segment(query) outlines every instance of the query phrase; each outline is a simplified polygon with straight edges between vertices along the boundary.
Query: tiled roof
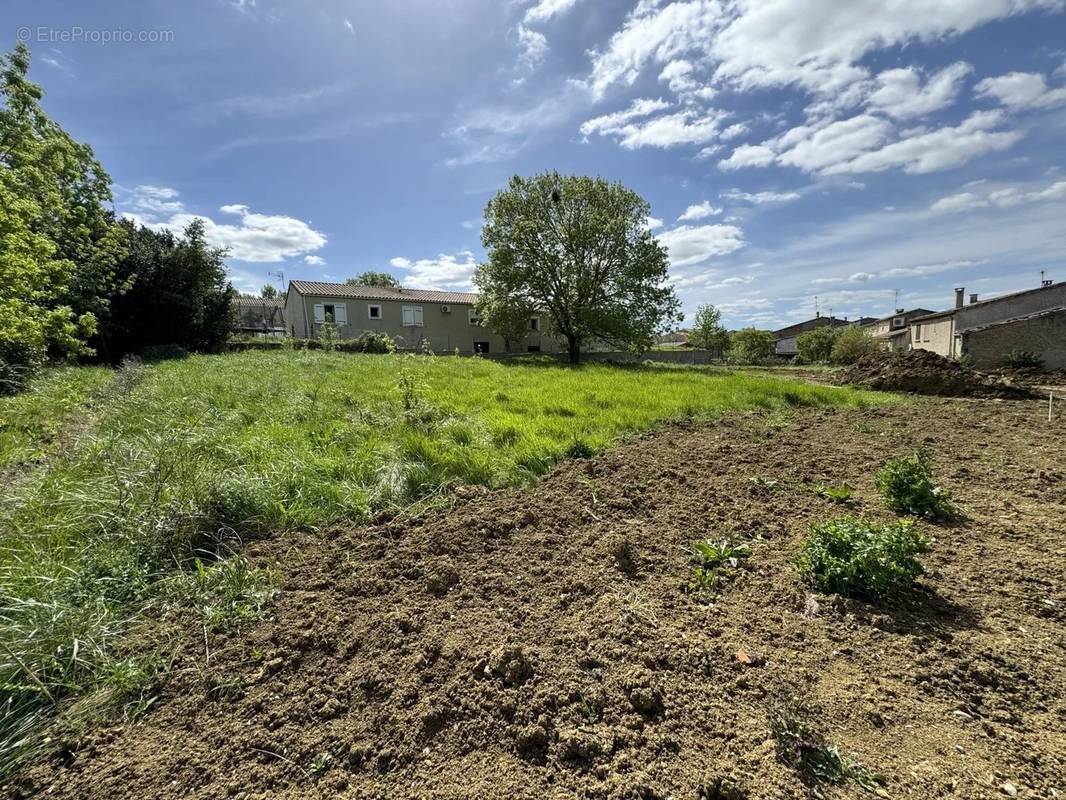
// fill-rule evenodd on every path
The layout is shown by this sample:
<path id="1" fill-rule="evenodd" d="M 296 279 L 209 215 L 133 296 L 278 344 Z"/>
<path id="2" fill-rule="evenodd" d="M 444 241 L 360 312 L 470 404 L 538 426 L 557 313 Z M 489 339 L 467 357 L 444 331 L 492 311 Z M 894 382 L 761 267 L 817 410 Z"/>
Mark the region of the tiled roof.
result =
<path id="1" fill-rule="evenodd" d="M 398 289 L 347 284 L 292 280 L 289 286 L 300 294 L 355 299 L 410 301 L 449 304 L 474 304 L 479 296 L 475 293 L 453 292 L 402 288 Z"/>
<path id="2" fill-rule="evenodd" d="M 241 297 L 234 298 L 234 305 L 238 308 L 271 309 L 281 309 L 284 304 L 280 299 Z"/>

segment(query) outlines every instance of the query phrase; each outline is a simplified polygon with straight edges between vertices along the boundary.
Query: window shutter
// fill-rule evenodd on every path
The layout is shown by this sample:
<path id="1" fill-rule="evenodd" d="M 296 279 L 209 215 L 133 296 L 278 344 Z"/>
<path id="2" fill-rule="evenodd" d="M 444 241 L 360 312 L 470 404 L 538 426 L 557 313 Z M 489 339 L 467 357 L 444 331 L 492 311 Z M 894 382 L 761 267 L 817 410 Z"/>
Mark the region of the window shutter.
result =
<path id="1" fill-rule="evenodd" d="M 324 304 L 314 304 L 314 322 L 317 324 L 321 324 L 325 322 L 325 317 Z"/>
<path id="2" fill-rule="evenodd" d="M 420 306 L 414 308 L 415 323 L 413 324 L 420 326 L 424 325 L 423 314 L 423 308 Z"/>
<path id="3" fill-rule="evenodd" d="M 337 304 L 335 307 L 335 323 L 339 325 L 347 325 L 348 321 L 346 311 L 346 304 Z"/>
<path id="4" fill-rule="evenodd" d="M 403 326 L 414 326 L 414 321 L 413 309 L 410 307 L 403 307 L 402 311 L 403 313 Z"/>

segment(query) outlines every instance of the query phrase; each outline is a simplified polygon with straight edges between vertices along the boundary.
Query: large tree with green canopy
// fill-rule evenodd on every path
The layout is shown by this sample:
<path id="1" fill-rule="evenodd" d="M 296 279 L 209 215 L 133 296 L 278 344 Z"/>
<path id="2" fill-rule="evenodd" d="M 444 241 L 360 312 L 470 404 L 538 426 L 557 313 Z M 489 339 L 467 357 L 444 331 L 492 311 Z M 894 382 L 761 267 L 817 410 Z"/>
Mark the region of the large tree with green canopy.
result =
<path id="1" fill-rule="evenodd" d="M 16 389 L 46 356 L 72 356 L 92 353 L 87 341 L 95 334 L 97 320 L 107 314 L 109 298 L 126 288 L 116 279 L 115 268 L 126 252 L 126 234 L 106 204 L 111 200 L 110 179 L 94 156 L 89 146 L 76 142 L 41 109 L 42 88 L 28 79 L 30 52 L 22 43 L 12 53 L 0 56 L 0 292 L 0 391 Z"/>
<path id="2" fill-rule="evenodd" d="M 483 325 L 494 330 L 509 330 L 517 319 L 538 315 L 548 317 L 550 331 L 566 339 L 571 362 L 578 363 L 583 347 L 596 340 L 630 350 L 649 349 L 656 333 L 678 318 L 679 302 L 668 283 L 668 253 L 652 235 L 647 224 L 650 208 L 647 202 L 627 187 L 604 179 L 547 172 L 530 178 L 512 176 L 508 188 L 495 195 L 486 208 L 482 239 L 489 261 L 478 266 L 474 280 L 481 295 L 478 306 Z"/>

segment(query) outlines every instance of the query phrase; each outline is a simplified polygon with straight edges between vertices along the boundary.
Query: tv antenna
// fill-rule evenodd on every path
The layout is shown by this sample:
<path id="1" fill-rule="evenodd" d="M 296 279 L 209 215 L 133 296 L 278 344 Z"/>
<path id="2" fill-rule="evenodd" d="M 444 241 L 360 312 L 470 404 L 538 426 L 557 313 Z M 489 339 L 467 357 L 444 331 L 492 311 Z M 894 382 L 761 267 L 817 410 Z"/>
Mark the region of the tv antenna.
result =
<path id="1" fill-rule="evenodd" d="M 284 291 L 286 287 L 284 274 L 283 270 L 279 270 L 276 272 L 268 271 L 268 276 L 273 276 L 278 278 L 281 284 L 282 291 Z"/>

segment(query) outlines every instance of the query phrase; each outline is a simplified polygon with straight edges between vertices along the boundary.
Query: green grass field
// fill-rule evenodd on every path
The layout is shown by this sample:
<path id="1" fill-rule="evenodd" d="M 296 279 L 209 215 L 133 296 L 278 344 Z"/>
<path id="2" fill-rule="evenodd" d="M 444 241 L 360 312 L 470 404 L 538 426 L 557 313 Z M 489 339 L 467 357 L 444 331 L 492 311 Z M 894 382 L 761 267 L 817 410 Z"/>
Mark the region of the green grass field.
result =
<path id="1" fill-rule="evenodd" d="M 844 406 L 871 402 L 871 395 L 750 373 L 683 367 L 589 365 L 576 369 L 538 361 L 504 364 L 480 359 L 416 356 L 360 356 L 313 351 L 202 356 L 121 370 L 69 369 L 53 372 L 20 397 L 0 399 L 0 469 L 42 462 L 3 490 L 0 518 L 0 700 L 0 774 L 39 746 L 40 736 L 71 696 L 102 694 L 114 705 L 136 711 L 149 702 L 155 663 L 117 655 L 130 627 L 174 608 L 199 608 L 208 627 L 256 614 L 269 594 L 270 576 L 247 567 L 239 556 L 218 560 L 243 535 L 366 521 L 379 510 L 447 502 L 449 487 L 467 482 L 497 487 L 532 482 L 561 458 L 592 454 L 619 439 L 673 419 L 715 417 L 733 410 L 779 410 L 808 405 Z M 68 444 L 60 432 L 68 426 L 81 426 Z"/>

